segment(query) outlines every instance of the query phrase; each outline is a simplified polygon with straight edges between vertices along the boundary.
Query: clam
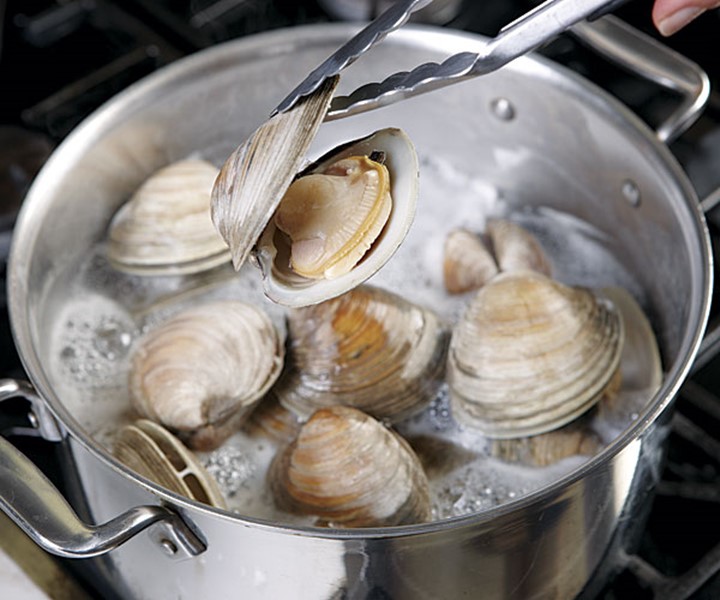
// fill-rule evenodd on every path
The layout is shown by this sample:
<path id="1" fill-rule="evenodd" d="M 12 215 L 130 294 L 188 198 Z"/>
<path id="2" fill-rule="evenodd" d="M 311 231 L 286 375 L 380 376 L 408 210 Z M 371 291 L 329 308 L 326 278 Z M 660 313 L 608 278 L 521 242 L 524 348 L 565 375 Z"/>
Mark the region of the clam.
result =
<path id="1" fill-rule="evenodd" d="M 500 274 L 482 287 L 453 331 L 448 358 L 448 375 L 453 413 L 456 421 L 479 430 L 490 438 L 513 438 L 539 434 L 556 429 L 582 414 L 597 402 L 611 383 L 619 365 L 623 342 L 623 323 L 611 303 L 599 298 L 587 289 L 568 287 L 532 270 Z"/>
<path id="2" fill-rule="evenodd" d="M 490 453 L 496 457 L 511 462 L 516 462 L 532 466 L 543 467 L 551 465 L 563 459 L 573 456 L 592 456 L 598 453 L 604 446 L 599 436 L 582 420 L 577 420 L 561 428 L 550 432 L 520 439 L 512 439 L 492 440 Z"/>
<path id="3" fill-rule="evenodd" d="M 318 517 L 318 523 L 338 527 L 374 527 L 410 524 L 430 520 L 429 483 L 418 459 L 409 446 L 401 437 L 364 413 L 352 408 L 336 406 L 318 410 L 302 427 L 296 439 L 276 456 L 268 472 L 268 482 L 277 506 L 287 512 Z"/>
<path id="4" fill-rule="evenodd" d="M 163 425 L 175 433 L 194 449 L 209 450 L 216 447 L 239 426 L 256 403 L 276 380 L 282 368 L 284 352 L 283 341 L 267 315 L 256 307 L 236 301 L 216 301 L 196 306 L 179 313 L 144 336 L 137 345 L 132 356 L 129 383 L 132 404 L 139 414 Z"/>
<path id="5" fill-rule="evenodd" d="M 140 419 L 120 430 L 115 441 L 114 452 L 119 460 L 138 474 L 177 494 L 219 508 L 226 508 L 225 501 L 216 482 L 203 467 L 195 456 L 180 441 L 164 428 L 156 423 L 145 419 Z"/>
<path id="6" fill-rule="evenodd" d="M 120 208 L 111 221 L 108 242 L 108 258 L 113 267 L 121 271 L 137 275 L 171 275 L 195 273 L 207 270 L 229 261 L 230 252 L 226 244 L 216 231 L 210 218 L 210 194 L 219 169 L 204 160 L 183 160 L 162 168 L 145 181 L 129 200 Z"/>
<path id="7" fill-rule="evenodd" d="M 382 289 L 365 285 L 320 304 L 290 311 L 288 318 L 288 349 L 287 368 L 272 392 L 284 406 L 305 419 L 317 409 L 338 404 L 355 407 L 377 418 L 396 422 L 420 411 L 436 396 L 442 383 L 447 336 L 443 327 L 434 313 Z"/>
<path id="8" fill-rule="evenodd" d="M 269 438 L 273 441 L 287 443 L 295 437 L 301 425 L 299 418 L 293 413 L 281 405 L 275 395 L 268 394 L 254 409 L 242 428 L 252 436 L 261 435 Z"/>
<path id="9" fill-rule="evenodd" d="M 418 184 L 418 159 L 411 141 L 400 129 L 387 128 L 335 148 L 298 175 L 305 152 L 326 111 L 333 89 L 326 86 L 287 113 L 277 115 L 260 128 L 228 160 L 213 189 L 212 219 L 232 250 L 234 267 L 239 270 L 251 251 L 262 271 L 265 294 L 274 301 L 287 306 L 308 306 L 339 295 L 366 280 L 388 261 L 404 239 L 414 218 Z"/>
<path id="10" fill-rule="evenodd" d="M 497 263 L 480 236 L 465 229 L 455 229 L 449 233 L 445 241 L 444 252 L 443 272 L 445 287 L 447 291 L 453 294 L 458 294 L 478 289 L 495 276 L 499 271 Z"/>
<path id="11" fill-rule="evenodd" d="M 443 270 L 445 285 L 448 292 L 458 294 L 478 289 L 500 272 L 530 270 L 551 276 L 551 264 L 538 240 L 520 225 L 504 219 L 489 219 L 486 226 L 485 237 L 462 228 L 451 231 L 445 241 Z"/>

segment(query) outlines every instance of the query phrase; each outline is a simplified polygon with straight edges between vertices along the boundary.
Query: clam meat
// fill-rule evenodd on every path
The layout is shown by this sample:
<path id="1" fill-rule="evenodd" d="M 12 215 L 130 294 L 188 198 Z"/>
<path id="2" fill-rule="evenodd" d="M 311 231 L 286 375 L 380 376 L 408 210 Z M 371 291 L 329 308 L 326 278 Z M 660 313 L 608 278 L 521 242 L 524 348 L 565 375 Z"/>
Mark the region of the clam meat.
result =
<path id="1" fill-rule="evenodd" d="M 514 438 L 545 433 L 568 423 L 598 402 L 612 381 L 619 366 L 624 334 L 622 321 L 612 303 L 599 298 L 587 289 L 568 287 L 534 271 L 520 271 L 500 274 L 482 287 L 453 331 L 448 358 L 448 376 L 453 414 L 457 421 L 480 431 L 491 438 Z"/>
<path id="2" fill-rule="evenodd" d="M 396 422 L 420 411 L 432 401 L 441 386 L 445 361 L 447 337 L 446 331 L 434 313 L 382 289 L 364 284 L 340 296 L 317 305 L 291 310 L 288 319 L 288 352 L 286 370 L 271 393 L 287 408 L 305 419 L 317 409 L 338 404 L 357 408 L 377 418 Z"/>
<path id="3" fill-rule="evenodd" d="M 181 312 L 148 333 L 140 340 L 132 355 L 129 382 L 132 405 L 142 416 L 162 424 L 176 434 L 193 449 L 208 450 L 215 448 L 237 428 L 278 377 L 282 367 L 284 355 L 283 339 L 265 312 L 251 305 L 236 301 L 216 301 L 199 305 Z"/>
<path id="4" fill-rule="evenodd" d="M 108 239 L 108 258 L 112 266 L 118 270 L 135 275 L 173 275 L 195 273 L 207 270 L 229 261 L 231 252 L 214 227 L 210 217 L 210 195 L 219 169 L 204 160 L 189 159 L 173 163 L 159 170 L 143 183 L 130 199 L 120 208 L 111 221 Z"/>
<path id="5" fill-rule="evenodd" d="M 428 481 L 418 459 L 404 439 L 371 417 L 353 408 L 337 406 L 318 410 L 302 427 L 296 439 L 276 456 L 268 472 L 268 482 L 277 506 L 290 513 L 315 516 L 319 523 L 335 527 L 375 527 L 401 525 L 428 521 L 431 517 Z"/>
<path id="6" fill-rule="evenodd" d="M 126 426 L 119 431 L 115 441 L 114 454 L 119 460 L 138 474 L 171 491 L 191 499 L 219 508 L 226 508 L 225 500 L 216 482 L 200 463 L 193 453 L 166 429 L 154 422 L 144 419 L 140 419 Z"/>
<path id="7" fill-rule="evenodd" d="M 260 128 L 228 159 L 216 182 L 213 193 L 212 212 L 215 225 L 232 250 L 234 267 L 239 270 L 251 251 L 262 271 L 265 293 L 272 301 L 289 306 L 308 306 L 339 295 L 366 280 L 388 261 L 404 239 L 414 218 L 418 186 L 418 159 L 411 141 L 400 129 L 388 128 L 335 148 L 299 174 L 300 165 L 327 108 L 334 87 L 325 86 L 289 111 L 275 116 Z"/>

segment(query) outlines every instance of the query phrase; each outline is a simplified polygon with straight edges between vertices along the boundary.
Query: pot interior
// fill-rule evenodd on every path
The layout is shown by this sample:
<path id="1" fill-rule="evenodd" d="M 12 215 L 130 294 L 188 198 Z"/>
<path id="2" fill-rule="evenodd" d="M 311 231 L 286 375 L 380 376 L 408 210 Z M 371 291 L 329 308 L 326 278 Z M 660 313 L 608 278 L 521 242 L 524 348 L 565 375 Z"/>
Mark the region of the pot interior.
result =
<path id="1" fill-rule="evenodd" d="M 309 156 L 314 157 L 333 146 L 383 127 L 401 127 L 413 139 L 421 159 L 418 222 L 427 228 L 428 258 L 440 239 L 423 219 L 423 206 L 441 206 L 450 221 L 463 221 L 458 198 L 476 194 L 482 215 L 509 215 L 535 232 L 559 266 L 558 276 L 567 283 L 595 287 L 622 285 L 634 295 L 648 314 L 658 339 L 666 377 L 663 388 L 645 408 L 645 415 L 656 413 L 669 399 L 684 375 L 701 335 L 707 310 L 708 254 L 703 224 L 695 205 L 695 195 L 672 157 L 632 115 L 589 84 L 543 61 L 526 57 L 493 74 L 359 116 L 323 125 Z M 347 27 L 321 27 L 263 36 L 214 48 L 163 70 L 114 99 L 83 124 L 56 152 L 32 188 L 16 232 L 11 263 L 10 300 L 17 341 L 29 372 L 40 391 L 75 435 L 104 457 L 107 452 L 98 444 L 96 406 L 113 416 L 127 414 L 127 405 L 108 397 L 98 382 L 104 379 L 107 389 L 121 389 L 126 375 L 116 366 L 127 345 L 123 328 L 133 329 L 146 316 L 143 310 L 158 298 L 213 280 L 214 275 L 167 278 L 150 286 L 97 267 L 110 218 L 142 181 L 161 166 L 192 155 L 219 165 L 265 118 L 290 88 L 352 33 Z M 435 30 L 409 28 L 394 35 L 344 72 L 340 93 L 426 61 L 440 61 L 452 52 L 481 49 L 482 39 Z M 95 331 L 77 331 L 79 336 L 89 336 L 98 356 L 81 355 L 62 341 L 69 325 L 69 312 L 88 314 L 130 297 L 135 300 L 127 322 L 107 320 Z"/>

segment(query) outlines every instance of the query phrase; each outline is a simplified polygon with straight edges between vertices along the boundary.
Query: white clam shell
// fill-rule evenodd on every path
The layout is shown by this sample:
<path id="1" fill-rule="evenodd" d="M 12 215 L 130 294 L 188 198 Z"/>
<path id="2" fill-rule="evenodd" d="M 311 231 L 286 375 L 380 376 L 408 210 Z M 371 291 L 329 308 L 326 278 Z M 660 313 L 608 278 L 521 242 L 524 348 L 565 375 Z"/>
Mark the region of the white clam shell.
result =
<path id="1" fill-rule="evenodd" d="M 454 330 L 448 357 L 448 374 L 453 412 L 457 421 L 478 429 L 491 438 L 516 438 L 547 432 L 566 424 L 598 402 L 618 369 L 623 343 L 622 321 L 611 303 L 599 299 L 588 290 L 567 287 L 538 273 L 527 271 L 499 275 L 481 289 Z"/>
<path id="2" fill-rule="evenodd" d="M 118 270 L 136 275 L 173 275 L 195 273 L 215 267 L 228 261 L 230 257 L 230 250 L 215 229 L 210 218 L 210 194 L 219 169 L 206 161 L 193 159 L 176 162 L 161 169 L 148 178 L 114 216 L 110 225 L 108 240 L 108 257 L 111 264 Z"/>
<path id="3" fill-rule="evenodd" d="M 447 332 L 433 312 L 382 289 L 363 284 L 341 296 L 320 304 L 292 311 L 288 316 L 288 354 L 286 371 L 270 393 L 278 398 L 281 404 L 302 418 L 308 418 L 316 409 L 337 404 L 357 408 L 379 419 L 397 422 L 421 411 L 436 397 L 442 383 L 446 352 Z"/>
<path id="4" fill-rule="evenodd" d="M 140 475 L 180 495 L 220 508 L 226 508 L 225 500 L 215 480 L 200 463 L 193 453 L 168 431 L 156 423 L 145 419 L 140 419 L 120 430 L 115 441 L 114 453 L 119 460 Z"/>
<path id="5" fill-rule="evenodd" d="M 427 521 L 430 517 L 429 485 L 419 460 L 405 440 L 371 417 L 355 409 L 337 406 L 318 410 L 301 429 L 295 441 L 277 455 L 268 472 L 269 484 L 277 505 L 289 512 L 316 516 L 320 523 L 338 527 L 376 527 L 409 524 Z"/>
<path id="6" fill-rule="evenodd" d="M 528 270 L 539 272 L 550 277 L 552 269 L 550 261 L 538 240 L 528 231 L 514 222 L 504 219 L 488 219 L 484 236 L 464 229 L 458 229 L 451 231 L 445 241 L 443 271 L 446 290 L 450 293 L 457 294 L 479 289 L 500 272 L 514 272 Z"/>
<path id="7" fill-rule="evenodd" d="M 140 414 L 169 428 L 194 449 L 207 450 L 217 446 L 239 425 L 250 410 L 276 380 L 282 368 L 284 353 L 283 341 L 267 315 L 256 307 L 236 301 L 217 301 L 195 306 L 176 315 L 142 338 L 133 352 L 129 383 L 132 405 Z"/>
<path id="8" fill-rule="evenodd" d="M 419 170 L 418 158 L 412 142 L 402 130 L 394 128 L 380 130 L 365 138 L 351 142 L 330 152 L 308 171 L 321 170 L 331 163 L 346 157 L 357 155 L 369 155 L 377 150 L 385 153 L 385 164 L 390 174 L 391 193 L 393 204 L 389 218 L 381 234 L 360 262 L 349 272 L 332 279 L 307 279 L 290 270 L 290 251 L 286 240 L 271 221 L 258 242 L 255 255 L 263 273 L 263 282 L 266 295 L 272 300 L 280 304 L 291 307 L 307 306 L 335 297 L 355 287 L 375 274 L 393 255 L 405 238 L 414 219 L 418 192 Z"/>
<path id="9" fill-rule="evenodd" d="M 212 219 L 218 231 L 231 249 L 234 268 L 238 270 L 242 267 L 256 242 L 272 217 L 286 191 L 301 168 L 307 151 L 315 137 L 328 109 L 338 78 L 329 78 L 315 93 L 301 99 L 291 110 L 273 116 L 250 135 L 248 139 L 234 151 L 222 167 L 212 192 Z"/>

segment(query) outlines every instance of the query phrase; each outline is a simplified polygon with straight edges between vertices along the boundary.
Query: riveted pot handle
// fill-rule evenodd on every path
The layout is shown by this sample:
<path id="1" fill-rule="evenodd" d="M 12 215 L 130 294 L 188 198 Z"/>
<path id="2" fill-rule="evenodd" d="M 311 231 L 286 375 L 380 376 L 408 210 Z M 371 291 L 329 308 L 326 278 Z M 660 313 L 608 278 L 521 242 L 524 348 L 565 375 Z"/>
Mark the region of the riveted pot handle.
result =
<path id="1" fill-rule="evenodd" d="M 80 558 L 98 556 L 112 550 L 152 525 L 159 524 L 162 531 L 160 535 L 163 548 L 178 556 L 196 556 L 207 548 L 195 531 L 174 511 L 162 506 L 138 506 L 101 525 L 89 525 L 83 522 L 54 486 L 34 464 L 5 439 L 0 436 L 0 508 L 31 538 L 42 548 L 55 555 L 73 558 Z M 34 413 L 42 402 L 29 383 L 12 380 L 0 380 L 0 402 L 15 397 L 22 397 L 32 401 Z"/>
<path id="2" fill-rule="evenodd" d="M 695 63 L 649 36 L 641 32 L 613 16 L 606 16 L 593 22 L 580 22 L 570 30 L 580 41 L 598 53 L 619 65 L 665 88 L 680 94 L 682 98 L 680 104 L 675 110 L 656 130 L 657 137 L 664 143 L 669 143 L 689 128 L 701 114 L 710 96 L 710 82 L 706 73 Z"/>

